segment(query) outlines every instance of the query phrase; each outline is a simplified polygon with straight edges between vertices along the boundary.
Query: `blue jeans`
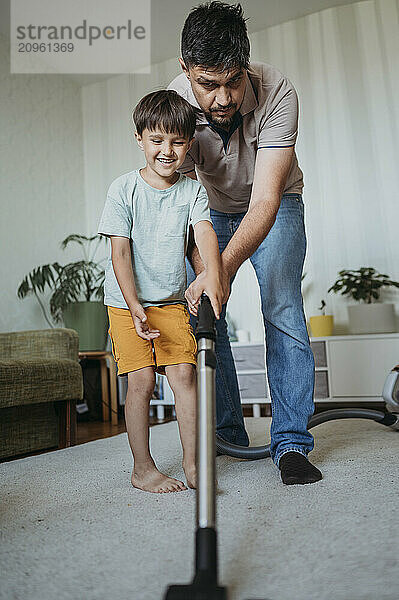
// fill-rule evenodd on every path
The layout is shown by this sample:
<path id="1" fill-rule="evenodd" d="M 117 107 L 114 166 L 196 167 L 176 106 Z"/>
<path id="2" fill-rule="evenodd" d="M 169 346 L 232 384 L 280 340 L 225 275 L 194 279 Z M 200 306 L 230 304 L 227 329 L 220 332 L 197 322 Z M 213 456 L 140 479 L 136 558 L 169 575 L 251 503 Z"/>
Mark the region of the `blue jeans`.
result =
<path id="1" fill-rule="evenodd" d="M 313 435 L 307 430 L 307 424 L 314 411 L 313 393 L 314 389 L 314 360 L 306 327 L 301 290 L 301 278 L 306 249 L 306 239 L 304 223 L 304 207 L 301 194 L 285 194 L 282 199 L 275 223 L 267 236 L 250 258 L 259 284 L 266 341 L 266 360 L 272 412 L 270 456 L 277 466 L 282 455 L 290 451 L 297 451 L 306 456 L 314 447 Z M 244 425 L 236 372 L 227 332 L 225 303 L 220 318 L 216 323 L 217 336 L 215 348 L 217 361 L 216 376 L 216 400 L 217 432 L 219 436 L 233 443 L 246 446 L 250 443 Z M 211 209 L 211 218 L 218 238 L 220 253 L 224 250 L 246 213 L 224 213 Z M 187 260 L 188 284 L 194 281 L 195 275 Z M 194 328 L 196 319 L 191 317 Z"/>

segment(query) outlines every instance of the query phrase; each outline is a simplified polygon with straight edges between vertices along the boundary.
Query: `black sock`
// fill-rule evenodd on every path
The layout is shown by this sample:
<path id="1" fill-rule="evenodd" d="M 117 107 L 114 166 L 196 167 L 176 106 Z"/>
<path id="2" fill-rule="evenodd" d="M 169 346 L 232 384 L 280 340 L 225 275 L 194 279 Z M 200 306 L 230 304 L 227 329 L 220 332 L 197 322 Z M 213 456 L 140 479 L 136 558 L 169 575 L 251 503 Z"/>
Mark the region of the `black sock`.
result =
<path id="1" fill-rule="evenodd" d="M 315 466 L 311 464 L 305 456 L 298 452 L 292 451 L 282 455 L 279 462 L 279 468 L 281 472 L 281 478 L 284 484 L 288 485 L 313 483 L 322 479 L 322 473 Z"/>

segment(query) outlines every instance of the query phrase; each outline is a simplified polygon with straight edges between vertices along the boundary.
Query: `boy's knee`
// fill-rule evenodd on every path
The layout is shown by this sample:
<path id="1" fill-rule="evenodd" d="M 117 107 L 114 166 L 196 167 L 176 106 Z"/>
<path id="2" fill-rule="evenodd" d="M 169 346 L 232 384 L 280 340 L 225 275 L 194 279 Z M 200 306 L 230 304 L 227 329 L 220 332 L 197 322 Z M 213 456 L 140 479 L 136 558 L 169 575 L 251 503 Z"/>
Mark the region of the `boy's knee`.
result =
<path id="1" fill-rule="evenodd" d="M 155 385 L 155 381 L 156 381 L 154 369 L 151 367 L 147 367 L 128 373 L 128 385 L 130 390 L 138 392 L 142 394 L 152 395 Z"/>
<path id="2" fill-rule="evenodd" d="M 180 364 L 167 366 L 165 370 L 166 374 L 169 384 L 173 391 L 175 391 L 175 388 L 184 387 L 188 387 L 194 384 L 195 382 L 196 373 L 194 365 L 186 363 Z"/>

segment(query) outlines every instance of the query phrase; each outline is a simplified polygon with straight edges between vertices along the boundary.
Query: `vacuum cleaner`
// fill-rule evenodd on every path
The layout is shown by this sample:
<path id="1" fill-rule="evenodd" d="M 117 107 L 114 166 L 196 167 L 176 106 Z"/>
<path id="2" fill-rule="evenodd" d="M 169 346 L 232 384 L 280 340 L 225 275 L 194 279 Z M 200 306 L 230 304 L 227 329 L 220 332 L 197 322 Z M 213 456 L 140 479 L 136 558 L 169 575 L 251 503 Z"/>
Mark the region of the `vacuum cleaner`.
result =
<path id="1" fill-rule="evenodd" d="M 169 586 L 163 600 L 227 600 L 227 588 L 218 584 L 218 551 L 217 546 L 215 464 L 216 451 L 237 458 L 254 460 L 270 457 L 270 445 L 255 447 L 244 447 L 229 443 L 216 435 L 216 412 L 215 379 L 216 364 L 215 345 L 216 334 L 214 313 L 208 297 L 204 293 L 199 304 L 196 337 L 198 344 L 197 374 L 197 469 L 196 514 L 195 553 L 195 574 L 191 584 Z M 386 406 L 383 411 L 355 408 L 329 410 L 311 417 L 308 423 L 308 429 L 330 420 L 346 418 L 357 418 L 370 419 L 399 431 L 399 364 L 390 372 L 383 389 L 383 398 Z"/>

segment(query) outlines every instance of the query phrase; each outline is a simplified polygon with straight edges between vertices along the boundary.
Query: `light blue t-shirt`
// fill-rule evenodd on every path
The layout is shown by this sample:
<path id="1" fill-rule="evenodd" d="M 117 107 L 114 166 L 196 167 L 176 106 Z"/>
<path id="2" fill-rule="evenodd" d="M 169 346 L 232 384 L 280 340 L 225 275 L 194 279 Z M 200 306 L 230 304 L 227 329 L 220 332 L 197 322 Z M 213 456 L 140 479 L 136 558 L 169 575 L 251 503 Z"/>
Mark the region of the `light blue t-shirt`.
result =
<path id="1" fill-rule="evenodd" d="M 206 190 L 199 182 L 181 174 L 175 184 L 164 190 L 157 189 L 149 185 L 142 177 L 138 169 L 116 178 L 110 185 L 97 233 L 108 236 L 119 236 L 129 238 L 130 242 L 134 277 L 139 300 L 143 307 L 179 303 L 186 304 L 184 293 L 187 287 L 187 282 L 185 261 L 190 226 L 204 220 L 211 222 Z M 104 295 L 104 304 L 112 307 L 128 308 L 117 281 L 112 264 L 111 249 L 105 272 Z"/>

